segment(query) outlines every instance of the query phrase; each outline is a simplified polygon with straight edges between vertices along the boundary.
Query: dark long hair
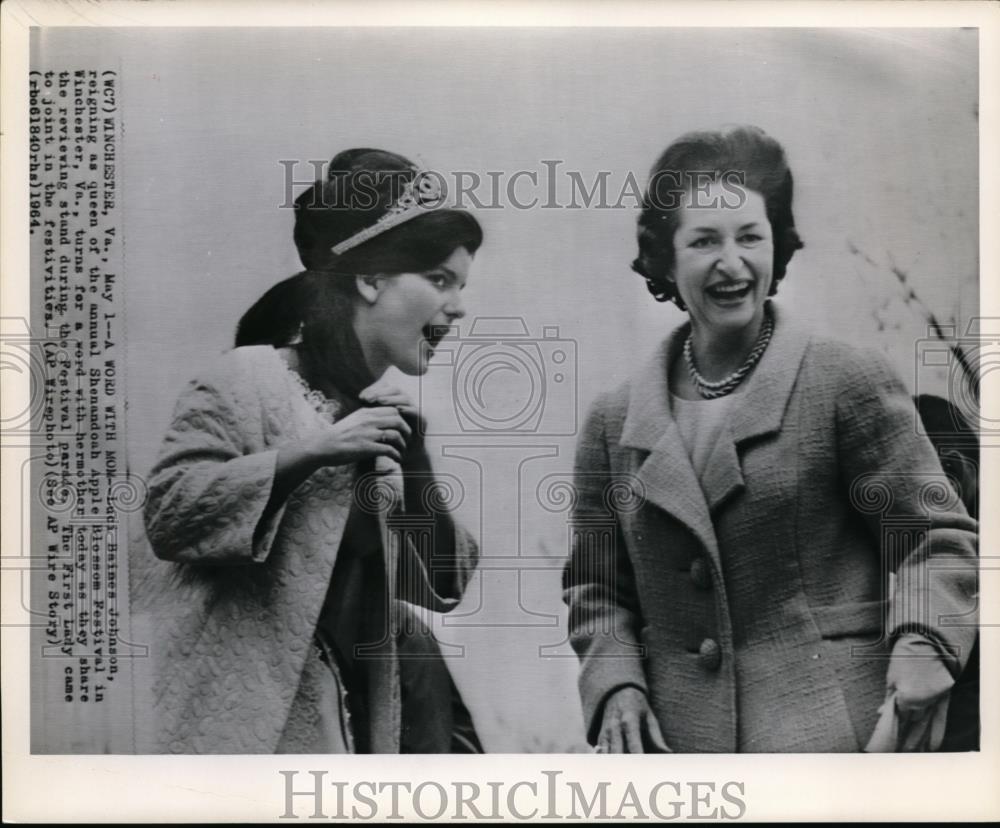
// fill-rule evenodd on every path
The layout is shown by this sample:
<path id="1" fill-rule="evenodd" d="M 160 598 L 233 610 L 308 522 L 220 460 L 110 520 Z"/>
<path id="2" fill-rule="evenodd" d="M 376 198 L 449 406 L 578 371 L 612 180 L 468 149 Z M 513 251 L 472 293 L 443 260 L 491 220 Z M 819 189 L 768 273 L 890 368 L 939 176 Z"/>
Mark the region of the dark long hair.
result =
<path id="1" fill-rule="evenodd" d="M 675 263 L 673 238 L 680 222 L 679 203 L 670 191 L 661 191 L 663 186 L 675 187 L 678 182 L 689 182 L 707 173 L 722 177 L 736 173 L 743 188 L 761 193 L 774 238 L 773 278 L 770 293 L 774 294 L 795 251 L 804 246 L 797 232 L 792 211 L 793 180 L 782 145 L 758 127 L 746 125 L 715 131 L 688 132 L 668 146 L 652 169 L 638 225 L 639 256 L 632 262 L 631 269 L 645 278 L 650 293 L 659 301 L 681 302 L 671 278 Z"/>

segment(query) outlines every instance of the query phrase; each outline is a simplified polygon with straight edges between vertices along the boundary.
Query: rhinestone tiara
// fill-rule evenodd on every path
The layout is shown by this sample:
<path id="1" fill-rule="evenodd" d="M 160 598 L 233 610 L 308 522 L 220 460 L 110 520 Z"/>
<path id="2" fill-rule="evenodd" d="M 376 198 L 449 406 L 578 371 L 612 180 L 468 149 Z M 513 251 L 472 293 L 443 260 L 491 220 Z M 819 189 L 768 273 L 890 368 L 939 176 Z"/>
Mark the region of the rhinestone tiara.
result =
<path id="1" fill-rule="evenodd" d="M 434 209 L 439 209 L 443 200 L 443 190 L 438 177 L 418 168 L 413 168 L 415 176 L 404 183 L 402 191 L 396 200 L 376 222 L 335 245 L 331 249 L 332 253 L 338 256 L 391 229 Z"/>

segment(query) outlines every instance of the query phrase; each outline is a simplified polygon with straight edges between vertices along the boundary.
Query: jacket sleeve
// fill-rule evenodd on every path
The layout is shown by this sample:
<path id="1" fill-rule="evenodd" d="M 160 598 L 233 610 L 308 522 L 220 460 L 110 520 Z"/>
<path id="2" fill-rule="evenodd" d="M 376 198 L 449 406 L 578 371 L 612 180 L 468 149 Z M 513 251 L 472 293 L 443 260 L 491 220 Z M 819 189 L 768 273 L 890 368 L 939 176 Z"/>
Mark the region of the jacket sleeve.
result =
<path id="1" fill-rule="evenodd" d="M 149 481 L 149 494 L 144 510 L 146 533 L 157 558 L 191 564 L 253 564 L 266 560 L 283 513 L 283 506 L 263 520 L 274 479 L 277 451 L 251 451 L 247 446 L 260 431 L 260 405 L 241 401 L 236 390 L 240 379 L 235 358 L 230 353 L 227 360 L 200 378 L 191 381 L 180 397 Z"/>
<path id="2" fill-rule="evenodd" d="M 637 632 L 642 626 L 634 575 L 623 536 L 609 496 L 613 485 L 601 399 L 588 416 L 577 449 L 574 472 L 576 501 L 573 512 L 573 539 L 570 557 L 563 574 L 564 599 L 569 609 L 569 639 L 581 662 L 579 686 L 589 741 L 595 742 L 600 728 L 604 703 L 613 692 L 626 686 L 635 686 L 647 692 L 640 642 Z"/>
<path id="3" fill-rule="evenodd" d="M 846 371 L 837 400 L 837 430 L 839 459 L 853 507 L 865 518 L 879 546 L 884 572 L 895 572 L 895 583 L 889 602 L 887 634 L 892 641 L 908 631 L 923 635 L 935 643 L 950 671 L 957 676 L 968 657 L 976 635 L 977 571 L 977 522 L 969 517 L 946 477 L 931 443 L 918 429 L 916 408 L 902 383 L 881 352 L 854 352 L 846 361 Z"/>

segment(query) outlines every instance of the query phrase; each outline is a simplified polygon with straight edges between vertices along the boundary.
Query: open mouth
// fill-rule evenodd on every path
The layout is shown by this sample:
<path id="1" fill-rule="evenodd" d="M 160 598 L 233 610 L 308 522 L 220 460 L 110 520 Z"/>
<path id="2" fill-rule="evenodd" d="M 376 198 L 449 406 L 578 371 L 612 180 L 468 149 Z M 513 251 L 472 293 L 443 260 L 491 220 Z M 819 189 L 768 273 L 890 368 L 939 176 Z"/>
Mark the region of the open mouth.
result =
<path id="1" fill-rule="evenodd" d="M 422 329 L 423 337 L 433 351 L 441 341 L 453 331 L 452 327 L 447 325 L 443 325 L 427 324 Z"/>
<path id="2" fill-rule="evenodd" d="M 749 295 L 753 288 L 752 282 L 744 280 L 736 282 L 731 282 L 719 283 L 706 288 L 706 293 L 713 299 L 720 301 L 737 301 L 741 300 Z"/>

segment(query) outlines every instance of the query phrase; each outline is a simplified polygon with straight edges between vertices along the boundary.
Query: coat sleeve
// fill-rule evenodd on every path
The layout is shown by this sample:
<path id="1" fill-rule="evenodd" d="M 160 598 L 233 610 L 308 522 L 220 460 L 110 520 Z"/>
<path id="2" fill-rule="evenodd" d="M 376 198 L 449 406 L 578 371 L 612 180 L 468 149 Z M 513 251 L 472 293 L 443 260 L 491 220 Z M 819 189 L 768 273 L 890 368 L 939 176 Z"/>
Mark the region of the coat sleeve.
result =
<path id="1" fill-rule="evenodd" d="M 647 692 L 638 631 L 642 625 L 634 575 L 625 542 L 608 494 L 613 483 L 601 399 L 589 415 L 577 448 L 574 473 L 576 501 L 573 513 L 573 540 L 570 557 L 563 574 L 564 599 L 569 609 L 569 639 L 581 662 L 579 685 L 589 741 L 595 742 L 600 728 L 604 703 L 613 692 L 626 686 L 635 686 Z"/>
<path id="2" fill-rule="evenodd" d="M 846 370 L 837 397 L 837 428 L 839 460 L 854 509 L 864 516 L 878 544 L 885 572 L 895 572 L 895 585 L 890 596 L 887 632 L 892 641 L 908 631 L 924 635 L 936 644 L 949 670 L 957 677 L 970 653 L 976 634 L 977 568 L 977 522 L 969 517 L 942 470 L 935 449 L 917 427 L 917 414 L 912 399 L 884 356 L 877 351 L 853 352 L 845 361 Z"/>
<path id="3" fill-rule="evenodd" d="M 223 363 L 189 383 L 179 399 L 149 482 L 149 494 L 144 510 L 146 533 L 156 557 L 181 563 L 222 565 L 259 563 L 267 559 L 284 507 L 263 518 L 274 479 L 277 451 L 254 451 L 249 447 L 260 439 L 260 406 L 242 401 L 236 389 L 240 380 L 236 359 L 231 352 Z"/>

